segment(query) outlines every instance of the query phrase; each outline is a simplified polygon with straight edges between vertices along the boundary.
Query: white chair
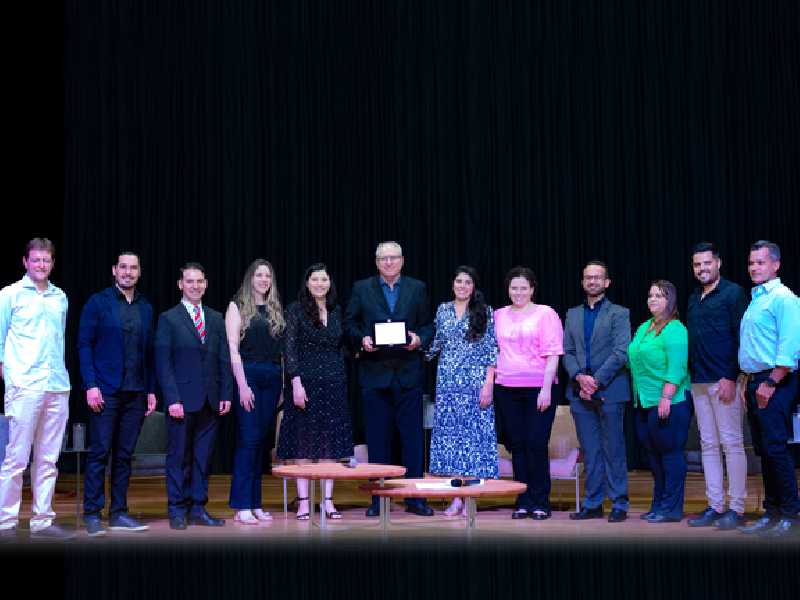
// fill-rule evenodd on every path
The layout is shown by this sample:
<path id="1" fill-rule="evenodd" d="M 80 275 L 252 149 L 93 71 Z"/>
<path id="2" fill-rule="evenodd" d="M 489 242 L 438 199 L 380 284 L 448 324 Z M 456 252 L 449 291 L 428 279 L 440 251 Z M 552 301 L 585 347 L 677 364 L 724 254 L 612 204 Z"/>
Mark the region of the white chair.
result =
<path id="1" fill-rule="evenodd" d="M 551 479 L 560 480 L 575 480 L 575 493 L 576 511 L 580 512 L 580 477 L 582 470 L 582 464 L 578 462 L 579 454 L 579 447 L 574 422 L 568 406 L 557 406 L 556 413 L 548 446 L 550 461 L 550 473 Z M 503 444 L 498 444 L 499 468 L 501 477 L 513 477 L 513 471 L 511 455 Z"/>

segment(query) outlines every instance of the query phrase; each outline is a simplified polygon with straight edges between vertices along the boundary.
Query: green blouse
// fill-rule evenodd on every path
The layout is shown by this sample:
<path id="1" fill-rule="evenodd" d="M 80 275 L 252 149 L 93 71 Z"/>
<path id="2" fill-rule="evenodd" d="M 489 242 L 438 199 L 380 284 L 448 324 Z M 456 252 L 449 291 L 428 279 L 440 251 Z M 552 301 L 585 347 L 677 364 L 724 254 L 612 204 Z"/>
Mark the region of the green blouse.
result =
<path id="1" fill-rule="evenodd" d="M 654 330 L 648 331 L 652 318 L 640 325 L 628 349 L 629 363 L 631 369 L 634 395 L 634 405 L 638 404 L 647 409 L 657 405 L 661 397 L 664 383 L 668 382 L 676 385 L 677 389 L 672 399 L 672 405 L 686 400 L 686 393 L 690 386 L 690 379 L 688 369 L 688 333 L 686 327 L 677 319 L 669 322 L 657 337 Z"/>

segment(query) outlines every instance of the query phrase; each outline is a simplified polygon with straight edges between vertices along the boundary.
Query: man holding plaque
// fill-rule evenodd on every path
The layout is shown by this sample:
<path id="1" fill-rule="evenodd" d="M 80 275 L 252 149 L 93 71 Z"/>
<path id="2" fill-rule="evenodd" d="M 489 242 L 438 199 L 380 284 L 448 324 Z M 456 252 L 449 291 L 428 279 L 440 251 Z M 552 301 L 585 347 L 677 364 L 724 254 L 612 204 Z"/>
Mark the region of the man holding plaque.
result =
<path id="1" fill-rule="evenodd" d="M 390 463 L 392 435 L 395 425 L 401 438 L 403 464 L 407 470 L 406 477 L 422 478 L 424 444 L 422 420 L 422 385 L 423 373 L 421 348 L 429 344 L 433 335 L 433 327 L 426 287 L 423 282 L 401 274 L 404 261 L 401 246 L 396 242 L 388 241 L 378 244 L 375 257 L 378 275 L 356 282 L 352 291 L 345 318 L 346 331 L 355 346 L 361 348 L 359 355 L 359 380 L 362 392 L 369 458 L 372 463 Z M 407 498 L 407 512 L 428 517 L 434 513 L 424 500 Z M 378 498 L 374 496 L 366 516 L 378 516 Z"/>

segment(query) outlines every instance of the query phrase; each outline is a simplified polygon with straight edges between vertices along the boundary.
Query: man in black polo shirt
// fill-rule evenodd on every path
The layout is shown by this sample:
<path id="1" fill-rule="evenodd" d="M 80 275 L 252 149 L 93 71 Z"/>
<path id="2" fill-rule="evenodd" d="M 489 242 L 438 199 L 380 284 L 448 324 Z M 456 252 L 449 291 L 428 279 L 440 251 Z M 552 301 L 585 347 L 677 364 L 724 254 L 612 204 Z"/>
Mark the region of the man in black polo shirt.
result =
<path id="1" fill-rule="evenodd" d="M 737 399 L 736 382 L 739 371 L 738 362 L 739 326 L 748 303 L 747 296 L 742 288 L 720 276 L 721 259 L 713 243 L 703 242 L 695 246 L 692 253 L 693 272 L 700 285 L 688 299 L 687 326 L 689 337 L 689 356 L 693 398 L 701 442 L 702 460 L 709 506 L 698 516 L 688 520 L 689 526 L 696 527 L 715 525 L 722 529 L 732 529 L 743 523 L 744 501 L 746 494 L 747 465 L 743 444 L 743 406 Z M 725 496 L 723 484 L 723 470 L 720 448 L 724 451 L 728 475 L 729 510 L 725 511 Z"/>

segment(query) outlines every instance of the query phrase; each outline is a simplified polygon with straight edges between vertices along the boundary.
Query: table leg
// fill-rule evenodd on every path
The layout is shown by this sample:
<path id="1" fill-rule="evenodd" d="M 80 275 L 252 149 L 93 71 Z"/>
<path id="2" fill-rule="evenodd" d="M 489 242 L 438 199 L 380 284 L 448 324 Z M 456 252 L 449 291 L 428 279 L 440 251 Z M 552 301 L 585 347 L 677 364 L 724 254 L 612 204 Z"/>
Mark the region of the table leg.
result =
<path id="1" fill-rule="evenodd" d="M 314 521 L 315 503 L 315 480 L 311 479 L 309 481 L 309 517 L 312 525 Z"/>
<path id="2" fill-rule="evenodd" d="M 381 528 L 384 535 L 387 533 L 388 529 L 390 506 L 391 499 L 388 497 L 380 497 L 379 504 L 379 515 Z"/>
<path id="3" fill-rule="evenodd" d="M 320 501 L 320 505 L 319 509 L 320 513 L 320 529 L 324 531 L 327 525 L 327 517 L 325 509 L 324 491 L 324 487 L 323 480 L 320 480 L 319 483 Z"/>
<path id="4" fill-rule="evenodd" d="M 80 528 L 80 511 L 81 489 L 81 479 L 80 474 L 81 470 L 80 461 L 80 452 L 75 452 L 76 460 L 76 505 L 76 530 Z"/>
<path id="5" fill-rule="evenodd" d="M 474 530 L 476 525 L 476 497 L 466 497 L 465 499 L 467 508 L 466 527 L 469 530 Z"/>
<path id="6" fill-rule="evenodd" d="M 287 480 L 284 476 L 283 481 L 283 510 L 285 520 L 288 516 L 288 512 L 287 489 Z"/>

